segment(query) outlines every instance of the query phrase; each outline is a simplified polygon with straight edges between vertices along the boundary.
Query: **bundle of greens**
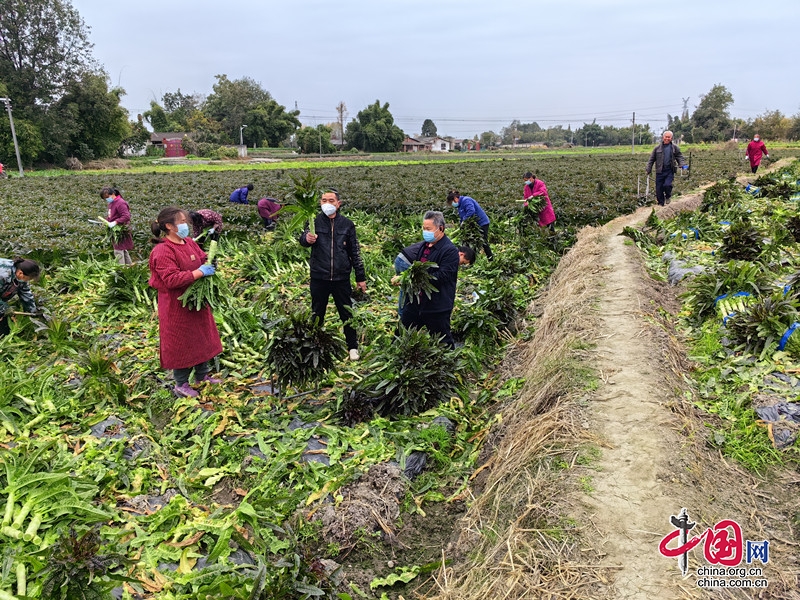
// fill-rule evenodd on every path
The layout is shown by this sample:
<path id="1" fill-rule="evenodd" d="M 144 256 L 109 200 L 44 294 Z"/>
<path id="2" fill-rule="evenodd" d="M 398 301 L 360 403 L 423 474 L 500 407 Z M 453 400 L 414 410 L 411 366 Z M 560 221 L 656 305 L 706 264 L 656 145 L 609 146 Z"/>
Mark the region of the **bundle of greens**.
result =
<path id="1" fill-rule="evenodd" d="M 294 187 L 289 197 L 290 202 L 283 207 L 282 211 L 296 214 L 288 227 L 293 230 L 302 227 L 308 221 L 309 232 L 315 234 L 314 220 L 320 208 L 319 202 L 321 195 L 318 189 L 318 185 L 322 178 L 313 174 L 308 169 L 303 177 L 291 177 Z"/>
<path id="2" fill-rule="evenodd" d="M 179 298 L 183 307 L 187 307 L 193 310 L 201 310 L 207 303 L 212 309 L 220 306 L 225 295 L 223 283 L 221 279 L 215 276 L 203 277 L 195 281 Z M 211 265 L 218 254 L 218 244 L 216 240 L 212 240 L 209 246 L 206 263 L 204 264 Z"/>
<path id="3" fill-rule="evenodd" d="M 458 240 L 460 244 L 475 249 L 481 248 L 483 244 L 483 233 L 479 225 L 476 217 L 472 216 L 461 223 L 458 233 Z"/>
<path id="4" fill-rule="evenodd" d="M 112 244 L 119 244 L 126 236 L 130 234 L 130 230 L 127 225 L 123 225 L 117 224 L 112 227 L 108 227 L 109 221 L 100 216 L 96 217 L 107 227 L 107 234 Z"/>
<path id="5" fill-rule="evenodd" d="M 437 278 L 429 271 L 438 267 L 437 263 L 414 261 L 409 268 L 404 271 L 400 276 L 400 289 L 407 301 L 412 303 L 419 302 L 423 293 L 430 299 L 433 292 L 438 292 L 438 290 L 431 282 Z"/>

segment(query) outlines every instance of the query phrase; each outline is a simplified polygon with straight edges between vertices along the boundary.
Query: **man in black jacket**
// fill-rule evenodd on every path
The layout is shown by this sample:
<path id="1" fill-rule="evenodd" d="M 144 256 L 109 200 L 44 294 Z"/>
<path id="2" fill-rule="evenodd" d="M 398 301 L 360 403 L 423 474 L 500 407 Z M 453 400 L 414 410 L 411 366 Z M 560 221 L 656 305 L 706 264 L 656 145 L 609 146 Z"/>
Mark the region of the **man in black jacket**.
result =
<path id="1" fill-rule="evenodd" d="M 299 238 L 300 244 L 305 247 L 311 247 L 310 266 L 310 290 L 312 302 L 312 312 L 323 325 L 329 297 L 333 296 L 338 313 L 344 325 L 344 332 L 351 361 L 360 359 L 356 332 L 349 324 L 352 305 L 350 275 L 354 268 L 357 286 L 362 292 L 366 292 L 365 271 L 354 224 L 347 218 L 339 214 L 340 200 L 338 191 L 329 188 L 322 196 L 320 202 L 322 210 L 315 219 L 315 235 L 306 229 Z"/>
<path id="2" fill-rule="evenodd" d="M 652 152 L 646 167 L 646 172 L 649 177 L 654 163 L 656 167 L 656 194 L 658 205 L 663 206 L 670 200 L 672 192 L 674 175 L 677 171 L 678 166 L 684 169 L 689 169 L 678 146 L 673 143 L 673 131 L 665 131 L 662 135 L 662 142 Z"/>
<path id="3" fill-rule="evenodd" d="M 411 256 L 412 261 L 429 262 L 437 263 L 437 267 L 431 274 L 436 277 L 434 284 L 438 291 L 432 293 L 429 299 L 424 293 L 415 299 L 406 298 L 401 315 L 401 321 L 404 327 L 426 328 L 431 334 L 443 336 L 443 342 L 451 348 L 455 346 L 450 327 L 451 315 L 454 305 L 458 271 L 460 259 L 459 250 L 445 234 L 445 223 L 443 213 L 438 211 L 427 211 L 423 218 L 423 244 L 409 247 L 414 249 L 415 256 Z"/>

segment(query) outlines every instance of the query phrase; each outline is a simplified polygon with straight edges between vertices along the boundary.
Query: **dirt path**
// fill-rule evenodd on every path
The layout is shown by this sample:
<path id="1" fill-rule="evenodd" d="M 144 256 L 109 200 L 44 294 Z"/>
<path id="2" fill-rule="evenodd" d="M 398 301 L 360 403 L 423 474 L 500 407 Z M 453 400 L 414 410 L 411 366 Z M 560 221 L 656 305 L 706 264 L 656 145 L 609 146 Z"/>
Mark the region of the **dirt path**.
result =
<path id="1" fill-rule="evenodd" d="M 640 287 L 642 266 L 636 248 L 625 244 L 626 238 L 618 235 L 625 225 L 634 225 L 644 217 L 638 213 L 609 224 L 603 263 L 606 274 L 597 312 L 601 315 L 596 358 L 602 383 L 593 400 L 591 413 L 594 427 L 603 443 L 602 456 L 596 465 L 597 473 L 592 479 L 587 503 L 593 508 L 592 522 L 603 537 L 596 547 L 604 555 L 603 564 L 621 567 L 616 578 L 617 597 L 628 599 L 673 598 L 676 578 L 676 563 L 659 556 L 657 549 L 671 511 L 676 514 L 686 500 L 676 496 L 669 483 L 659 479 L 681 441 L 673 429 L 674 419 L 665 407 L 664 381 L 655 362 L 661 360 L 661 353 L 647 333 L 642 311 L 643 297 Z"/>
<path id="2" fill-rule="evenodd" d="M 707 597 L 709 593 L 697 587 L 697 567 L 708 566 L 698 551 L 689 554 L 689 577 L 682 578 L 676 559 L 667 559 L 658 553 L 658 543 L 673 529 L 668 520 L 685 506 L 700 525 L 692 534 L 698 534 L 722 517 L 740 521 L 747 539 L 764 539 L 774 536 L 772 544 L 783 564 L 769 583 L 776 597 L 796 597 L 783 595 L 787 581 L 795 580 L 797 544 L 785 540 L 791 537 L 791 526 L 786 530 L 788 504 L 781 505 L 780 496 L 787 490 L 778 483 L 758 479 L 725 461 L 721 456 L 701 449 L 686 432 L 692 418 L 674 411 L 679 378 L 686 365 L 675 365 L 674 358 L 684 351 L 670 352 L 670 336 L 653 326 L 653 312 L 663 303 L 675 303 L 674 290 L 653 290 L 656 285 L 645 273 L 639 250 L 620 234 L 624 226 L 640 226 L 652 209 L 645 208 L 607 224 L 597 312 L 600 316 L 594 365 L 602 380 L 590 403 L 589 420 L 601 446 L 600 456 L 584 489 L 588 518 L 598 535 L 594 545 L 603 565 L 616 575 L 609 596 L 626 600 Z M 683 208 L 696 207 L 702 196 L 698 194 L 685 196 L 658 212 L 662 218 Z M 716 591 L 715 597 L 755 598 L 756 590 Z M 773 499 L 767 505 L 757 497 Z M 753 497 L 749 490 L 760 490 Z"/>

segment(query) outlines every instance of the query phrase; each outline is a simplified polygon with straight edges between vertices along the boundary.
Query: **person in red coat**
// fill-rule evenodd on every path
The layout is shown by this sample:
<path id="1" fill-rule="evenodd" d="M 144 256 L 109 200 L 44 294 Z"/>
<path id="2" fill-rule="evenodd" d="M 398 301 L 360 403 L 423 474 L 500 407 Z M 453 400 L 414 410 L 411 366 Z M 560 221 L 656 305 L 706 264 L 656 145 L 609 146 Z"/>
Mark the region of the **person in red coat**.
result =
<path id="1" fill-rule="evenodd" d="M 107 217 L 109 229 L 116 226 L 123 228 L 123 235 L 117 243 L 112 243 L 114 254 L 120 265 L 130 265 L 132 262 L 129 251 L 133 249 L 133 243 L 131 227 L 131 217 L 129 205 L 120 194 L 118 189 L 110 187 L 103 187 L 100 193 L 101 198 L 107 202 L 108 206 L 108 215 Z"/>
<path id="2" fill-rule="evenodd" d="M 523 191 L 524 203 L 523 205 L 526 210 L 528 206 L 528 199 L 540 196 L 544 197 L 545 203 L 538 215 L 538 223 L 540 227 L 548 227 L 553 231 L 556 217 L 546 186 L 542 180 L 536 178 L 531 171 L 524 173 L 524 184 Z"/>
<path id="3" fill-rule="evenodd" d="M 751 168 L 751 172 L 755 175 L 763 157 L 765 158 L 769 158 L 768 150 L 758 134 L 756 134 L 748 145 L 746 151 L 746 156 L 749 160 Z"/>
<path id="4" fill-rule="evenodd" d="M 198 311 L 182 306 L 179 297 L 199 278 L 215 275 L 215 267 L 204 264 L 207 255 L 190 236 L 189 216 L 187 212 L 177 207 L 169 207 L 162 210 L 151 225 L 154 247 L 149 257 L 150 277 L 148 284 L 158 291 L 158 307 L 160 346 L 160 360 L 162 368 L 174 370 L 175 385 L 174 392 L 180 397 L 196 397 L 200 394 L 187 383 L 193 369 L 195 383 L 220 383 L 219 379 L 212 378 L 208 361 L 222 352 L 221 340 L 210 308 L 208 304 Z"/>
<path id="5" fill-rule="evenodd" d="M 200 209 L 196 211 L 189 211 L 192 229 L 192 233 L 191 237 L 194 239 L 198 238 L 204 231 L 208 230 L 207 239 L 212 240 L 218 240 L 223 227 L 223 223 L 222 216 L 218 213 L 209 209 Z"/>

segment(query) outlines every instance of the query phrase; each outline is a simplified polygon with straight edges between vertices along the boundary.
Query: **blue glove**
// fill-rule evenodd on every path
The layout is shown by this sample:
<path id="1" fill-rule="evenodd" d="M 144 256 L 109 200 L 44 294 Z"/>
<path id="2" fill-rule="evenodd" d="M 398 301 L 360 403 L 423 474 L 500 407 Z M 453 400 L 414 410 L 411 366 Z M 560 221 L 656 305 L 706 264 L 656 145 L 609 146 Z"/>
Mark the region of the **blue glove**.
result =
<path id="1" fill-rule="evenodd" d="M 213 235 L 215 231 L 215 228 L 211 227 L 209 231 L 209 235 Z"/>
<path id="2" fill-rule="evenodd" d="M 683 166 L 682 167 L 683 170 L 688 170 L 689 166 L 688 168 L 688 165 L 685 165 Z"/>
<path id="3" fill-rule="evenodd" d="M 199 269 L 203 274 L 203 276 L 210 276 L 214 274 L 215 272 L 215 268 L 213 265 L 209 264 L 204 264 L 199 267 Z"/>

